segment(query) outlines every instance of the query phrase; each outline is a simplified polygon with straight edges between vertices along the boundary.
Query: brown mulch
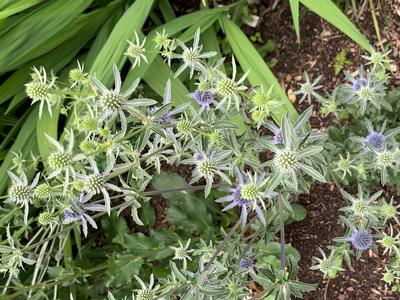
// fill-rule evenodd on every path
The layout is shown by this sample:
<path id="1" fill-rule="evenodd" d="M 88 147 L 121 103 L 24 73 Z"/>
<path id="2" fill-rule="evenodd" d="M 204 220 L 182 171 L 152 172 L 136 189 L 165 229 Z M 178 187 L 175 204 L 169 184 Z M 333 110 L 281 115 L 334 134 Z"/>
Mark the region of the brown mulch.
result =
<path id="1" fill-rule="evenodd" d="M 299 278 L 302 282 L 313 283 L 318 283 L 318 287 L 316 291 L 305 294 L 304 298 L 309 300 L 320 299 L 396 299 L 381 279 L 385 264 L 388 255 L 382 256 L 382 250 L 379 255 L 371 251 L 365 252 L 358 261 L 353 258 L 351 268 L 343 264 L 344 272 L 340 272 L 338 276 L 334 279 L 327 280 L 322 278 L 321 272 L 308 269 L 316 263 L 314 256 L 320 257 L 318 249 L 320 246 L 328 256 L 330 252 L 326 247 L 333 244 L 333 238 L 345 235 L 345 228 L 337 222 L 340 213 L 338 209 L 347 205 L 346 201 L 341 196 L 335 186 L 327 184 L 323 184 L 313 186 L 309 195 L 301 195 L 297 201 L 307 209 L 307 216 L 303 221 L 290 224 L 287 228 L 287 241 L 293 245 L 301 254 Z"/>

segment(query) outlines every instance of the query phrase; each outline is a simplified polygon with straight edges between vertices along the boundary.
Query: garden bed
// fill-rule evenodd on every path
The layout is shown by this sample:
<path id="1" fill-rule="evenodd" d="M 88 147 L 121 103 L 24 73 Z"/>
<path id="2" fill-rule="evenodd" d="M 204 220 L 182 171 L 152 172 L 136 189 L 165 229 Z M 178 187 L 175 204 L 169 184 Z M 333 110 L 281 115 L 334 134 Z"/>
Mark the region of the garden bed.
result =
<path id="1" fill-rule="evenodd" d="M 310 195 L 300 195 L 299 201 L 307 210 L 307 218 L 303 221 L 291 224 L 287 228 L 288 239 L 291 243 L 301 254 L 299 280 L 305 282 L 312 283 L 319 282 L 317 290 L 305 295 L 304 299 L 397 299 L 381 279 L 384 263 L 379 256 L 370 251 L 364 254 L 359 261 L 353 260 L 351 269 L 341 272 L 338 277 L 332 280 L 323 280 L 321 272 L 308 269 L 317 262 L 312 257 L 319 255 L 318 248 L 322 248 L 332 244 L 333 238 L 343 235 L 345 230 L 337 221 L 340 214 L 339 209 L 347 204 L 334 185 L 317 185 L 312 188 Z M 365 60 L 361 57 L 364 53 L 359 46 L 322 19 L 309 11 L 301 23 L 301 44 L 299 48 L 292 26 L 292 22 L 289 7 L 278 7 L 273 11 L 264 12 L 270 8 L 261 4 L 256 7 L 259 13 L 263 16 L 256 30 L 246 25 L 246 29 L 249 36 L 259 30 L 264 41 L 271 39 L 276 43 L 276 49 L 269 59 L 276 58 L 278 63 L 271 69 L 289 94 L 298 88 L 298 83 L 303 80 L 302 72 L 307 71 L 312 79 L 322 74 L 321 84 L 330 90 L 344 78 L 341 72 L 338 76 L 334 75 L 333 66 L 337 53 L 342 50 L 346 50 L 348 59 L 352 62 L 350 69 L 356 70 Z M 400 73 L 396 66 L 400 65 L 399 45 L 400 41 L 398 31 L 400 18 L 399 11 L 394 9 L 398 4 L 393 1 L 386 1 L 388 16 L 392 22 L 389 26 L 385 26 L 379 18 L 383 38 L 393 50 L 391 57 L 394 61 L 392 75 L 394 79 L 392 89 L 400 84 Z M 360 21 L 360 27 L 369 40 L 377 42 L 376 35 L 369 11 L 365 11 L 364 16 Z M 318 103 L 314 103 L 314 113 L 310 120 L 311 125 L 315 128 L 325 128 L 330 125 L 331 119 L 320 115 Z M 305 103 L 301 105 L 296 104 L 297 108 L 301 111 L 308 107 Z M 395 203 L 400 204 L 400 197 L 395 197 Z M 394 191 L 389 191 L 388 196 L 393 195 Z"/>
<path id="2" fill-rule="evenodd" d="M 266 57 L 266 60 L 276 59 L 277 64 L 271 69 L 300 112 L 308 107 L 307 103 L 298 104 L 293 93 L 304 79 L 302 74 L 306 70 L 312 79 L 322 74 L 321 84 L 330 91 L 337 84 L 342 81 L 344 77 L 342 72 L 335 76 L 333 68 L 338 51 L 345 50 L 352 65 L 344 67 L 354 71 L 366 61 L 360 56 L 365 54 L 363 49 L 342 33 L 316 15 L 307 11 L 300 24 L 301 36 L 301 45 L 297 43 L 289 7 L 285 5 L 279 5 L 273 9 L 270 8 L 275 1 L 258 1 L 262 3 L 252 5 L 251 8 L 257 16 L 261 16 L 256 28 L 243 25 L 243 29 L 249 37 L 260 32 L 260 42 L 271 40 L 276 44 L 276 49 Z M 370 251 L 365 253 L 359 261 L 353 259 L 351 268 L 345 272 L 341 272 L 335 279 L 328 280 L 322 278 L 322 273 L 308 269 L 317 262 L 312 258 L 319 255 L 318 247 L 324 248 L 332 243 L 333 238 L 343 235 L 345 231 L 344 227 L 336 222 L 341 212 L 337 210 L 347 204 L 334 185 L 313 185 L 310 195 L 299 196 L 299 203 L 307 209 L 307 216 L 305 220 L 291 224 L 287 228 L 287 240 L 301 253 L 299 280 L 308 283 L 319 283 L 316 291 L 305 294 L 304 299 L 397 299 L 381 279 L 384 263 L 379 256 Z M 400 85 L 400 73 L 397 67 L 400 63 L 399 35 L 400 10 L 395 8 L 399 5 L 394 1 L 385 1 L 385 14 L 391 21 L 390 25 L 385 25 L 381 17 L 381 11 L 377 12 L 383 41 L 393 50 L 391 54 L 393 79 L 391 89 Z M 378 48 L 376 35 L 372 20 L 368 9 L 366 9 L 359 20 L 359 27 L 367 38 Z M 311 126 L 316 129 L 328 128 L 332 121 L 331 117 L 323 117 L 320 112 L 318 103 L 314 102 L 314 112 L 310 120 Z M 157 208 L 158 216 L 166 216 L 166 202 L 160 197 L 151 203 Z M 193 4 L 185 0 L 181 5 L 176 5 L 177 12 L 183 13 L 194 9 Z M 158 222 L 162 227 L 166 220 L 158 217 Z M 387 197 L 393 195 L 395 191 L 387 191 Z M 396 197 L 394 203 L 400 204 L 400 197 Z M 354 15 L 349 14 L 350 18 L 354 19 Z"/>

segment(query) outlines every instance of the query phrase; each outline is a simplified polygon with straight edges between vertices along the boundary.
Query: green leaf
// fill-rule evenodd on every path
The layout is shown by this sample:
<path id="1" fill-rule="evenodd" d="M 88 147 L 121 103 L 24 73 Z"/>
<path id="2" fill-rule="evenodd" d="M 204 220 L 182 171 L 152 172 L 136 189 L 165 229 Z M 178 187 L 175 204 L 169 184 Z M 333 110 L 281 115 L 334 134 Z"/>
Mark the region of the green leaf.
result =
<path id="1" fill-rule="evenodd" d="M 208 237 L 212 236 L 213 227 L 211 214 L 208 211 L 203 199 L 195 197 L 193 193 L 186 191 L 180 191 L 178 192 L 172 192 L 162 193 L 163 197 L 169 200 L 168 219 L 169 223 L 176 225 L 176 226 L 189 232 L 195 232 L 203 234 Z M 176 174 L 170 173 L 162 172 L 153 177 L 152 184 L 155 189 L 160 191 L 164 190 L 184 188 L 188 186 L 184 178 Z"/>
<path id="2" fill-rule="evenodd" d="M 46 134 L 56 139 L 57 140 L 58 125 L 59 115 L 61 107 L 61 103 L 60 105 L 52 107 L 52 113 L 51 117 L 45 106 L 41 118 L 37 121 L 36 128 L 36 135 L 39 149 L 39 153 L 42 159 L 46 159 L 51 152 L 54 147 L 49 141 Z"/>
<path id="3" fill-rule="evenodd" d="M 151 227 L 155 224 L 156 219 L 155 210 L 150 201 L 146 201 L 148 202 L 143 203 L 139 215 L 142 222 L 144 226 Z"/>
<path id="4" fill-rule="evenodd" d="M 163 171 L 159 174 L 156 174 L 153 178 L 151 183 L 155 190 L 161 191 L 164 190 L 168 190 L 172 188 L 184 188 L 189 186 L 183 177 L 179 176 L 180 175 L 164 172 Z M 176 192 L 170 192 L 162 194 L 164 198 L 170 201 L 171 205 L 176 205 L 185 199 L 188 192 L 184 191 L 180 191 Z"/>
<path id="5" fill-rule="evenodd" d="M 34 6 L 44 1 L 45 0 L 17 0 L 19 1 L 14 1 L 9 5 L 5 6 L 5 7 L 0 4 L 0 10 L 1 8 L 0 15 L 0 20 L 4 19 L 14 14 L 16 14 L 23 11 L 24 10 Z"/>
<path id="6" fill-rule="evenodd" d="M 250 70 L 248 79 L 253 86 L 262 85 L 266 89 L 273 85 L 275 92 L 280 98 L 284 105 L 280 107 L 272 112 L 272 117 L 279 123 L 285 113 L 290 111 L 290 115 L 295 121 L 299 115 L 287 97 L 285 92 L 281 87 L 278 81 L 252 44 L 238 26 L 226 17 L 221 17 L 222 25 L 230 45 L 236 58 L 237 58 L 244 72 Z"/>
<path id="7" fill-rule="evenodd" d="M 171 5 L 169 2 L 169 0 L 159 0 L 158 3 L 158 5 L 163 16 L 165 21 L 167 22 L 171 21 L 176 18 L 175 14 Z"/>
<path id="8" fill-rule="evenodd" d="M 161 58 L 157 56 L 148 69 L 143 78 L 146 83 L 158 94 L 162 96 L 164 93 L 166 83 L 169 78 L 171 82 L 171 94 L 172 98 L 171 101 L 174 105 L 178 105 L 186 102 L 190 99 L 187 96 L 189 93 L 185 86 L 178 78 L 174 78 L 174 74 L 172 70 L 163 62 Z"/>
<path id="9" fill-rule="evenodd" d="M 127 232 L 129 229 L 127 225 L 126 221 L 122 215 L 118 216 L 117 213 L 113 212 L 110 217 L 108 216 L 101 218 L 101 222 L 102 228 L 108 239 L 109 240 L 111 240 L 120 233 Z"/>
<path id="10" fill-rule="evenodd" d="M 296 203 L 292 203 L 291 206 L 293 211 L 293 215 L 291 217 L 296 221 L 300 221 L 304 220 L 307 214 L 307 212 L 305 208 L 301 205 Z"/>
<path id="11" fill-rule="evenodd" d="M 322 174 L 316 170 L 312 167 L 308 165 L 300 163 L 299 166 L 303 171 L 314 179 L 319 181 L 325 183 L 326 181 Z"/>
<path id="12" fill-rule="evenodd" d="M 35 109 L 31 110 L 15 141 L 6 156 L 0 168 L 0 178 L 3 178 L 0 181 L 0 194 L 2 194 L 6 188 L 8 183 L 8 177 L 7 172 L 12 165 L 12 161 L 14 157 L 14 153 L 21 153 L 21 156 L 26 158 L 31 152 L 36 153 L 37 149 L 37 144 L 35 130 L 35 125 L 38 113 L 38 108 L 36 107 Z"/>
<path id="13" fill-rule="evenodd" d="M 319 1 L 311 0 L 299 0 L 302 4 L 327 21 L 348 36 L 366 50 L 370 52 L 372 48 L 367 39 L 360 33 L 356 27 L 340 9 L 330 0 Z"/>
<path id="14" fill-rule="evenodd" d="M 0 36 L 0 44 L 8 46 L 0 48 L 0 73 L 4 73 L 20 66 L 25 63 L 28 59 L 24 58 L 29 53 L 52 39 L 78 15 L 86 9 L 92 1 L 90 0 L 60 0 L 49 2 L 39 7 L 33 11 L 25 18 L 13 28 Z"/>
<path id="15" fill-rule="evenodd" d="M 109 278 L 105 284 L 105 286 L 120 285 L 127 284 L 133 280 L 133 275 L 138 275 L 143 263 L 143 259 L 139 258 L 133 259 L 127 260 L 129 259 L 124 259 L 124 255 L 121 258 L 117 259 L 112 258 L 108 260 L 109 266 L 106 273 Z M 125 260 L 122 262 L 119 260 Z"/>
<path id="16" fill-rule="evenodd" d="M 293 22 L 294 27 L 297 39 L 297 40 L 300 44 L 300 38 L 299 19 L 299 0 L 289 0 Z"/>

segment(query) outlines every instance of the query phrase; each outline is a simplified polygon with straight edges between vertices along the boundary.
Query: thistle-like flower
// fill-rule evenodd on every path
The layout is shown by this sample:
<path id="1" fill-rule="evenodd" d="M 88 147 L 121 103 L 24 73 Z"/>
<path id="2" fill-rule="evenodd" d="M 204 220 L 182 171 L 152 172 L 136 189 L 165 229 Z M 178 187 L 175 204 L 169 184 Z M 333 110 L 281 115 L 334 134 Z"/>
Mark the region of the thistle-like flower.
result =
<path id="1" fill-rule="evenodd" d="M 388 251 L 390 256 L 391 255 L 393 250 L 396 254 L 396 255 L 400 255 L 400 248 L 399 250 L 400 242 L 400 232 L 396 235 L 394 235 L 393 228 L 392 224 L 390 224 L 390 233 L 388 234 L 384 232 L 381 233 L 381 239 L 376 241 L 379 243 L 383 246 L 384 250 L 383 254 L 386 254 Z"/>
<path id="2" fill-rule="evenodd" d="M 212 51 L 203 53 L 201 53 L 203 46 L 199 45 L 200 37 L 200 28 L 198 28 L 195 33 L 192 47 L 187 47 L 181 40 L 176 40 L 179 45 L 183 50 L 182 54 L 174 54 L 174 58 L 183 59 L 183 65 L 177 70 L 175 74 L 175 78 L 179 76 L 186 68 L 190 68 L 190 78 L 192 78 L 195 70 L 199 70 L 206 74 L 207 71 L 202 61 L 204 59 L 212 57 L 216 55 L 216 52 Z"/>
<path id="3" fill-rule="evenodd" d="M 386 283 L 390 285 L 397 279 L 399 279 L 399 277 L 391 270 L 390 270 L 386 267 L 385 266 L 385 271 L 386 272 L 382 273 L 382 280 Z"/>
<path id="4" fill-rule="evenodd" d="M 379 213 L 378 207 L 374 202 L 382 195 L 383 191 L 376 192 L 372 196 L 364 195 L 361 185 L 358 185 L 358 192 L 357 197 L 355 197 L 343 190 L 341 190 L 341 194 L 349 201 L 349 206 L 344 207 L 339 210 L 344 211 L 350 215 L 350 220 L 354 222 L 359 222 L 360 220 L 367 221 L 367 220 L 378 221 L 377 217 Z"/>
<path id="5" fill-rule="evenodd" d="M 360 230 L 354 230 L 350 238 L 350 240 L 352 244 L 357 250 L 361 250 L 361 251 L 369 249 L 372 245 L 373 239 L 371 235 L 368 230 L 364 230 L 358 231 Z"/>
<path id="6" fill-rule="evenodd" d="M 68 224 L 77 221 L 81 221 L 84 235 L 86 237 L 88 232 L 88 228 L 87 223 L 88 223 L 95 229 L 97 229 L 97 225 L 91 216 L 87 214 L 88 211 L 95 212 L 99 212 L 107 210 L 104 205 L 87 203 L 86 202 L 91 199 L 91 195 L 81 193 L 79 197 L 75 201 L 68 209 L 64 210 L 63 215 L 64 219 L 62 224 Z"/>
<path id="7" fill-rule="evenodd" d="M 201 91 L 202 90 L 197 90 L 194 92 L 189 94 L 188 96 L 196 101 L 196 103 L 200 105 L 200 109 L 198 113 L 201 114 L 204 110 L 208 110 L 210 109 L 210 105 L 212 104 L 216 106 L 218 105 L 217 101 L 214 100 L 214 95 L 212 91 L 211 90 L 207 90 Z"/>
<path id="8" fill-rule="evenodd" d="M 8 191 L 8 200 L 17 204 L 18 205 L 24 206 L 24 223 L 27 224 L 28 217 L 29 211 L 29 205 L 32 201 L 34 197 L 34 189 L 38 184 L 40 173 L 36 174 L 31 184 L 29 184 L 27 177 L 25 173 L 21 173 L 19 177 L 8 170 L 8 174 L 11 178 L 12 184 Z"/>
<path id="9" fill-rule="evenodd" d="M 338 160 L 336 164 L 337 168 L 333 169 L 333 171 L 338 171 L 343 173 L 342 178 L 342 180 L 346 177 L 347 173 L 350 177 L 352 175 L 351 170 L 352 169 L 356 169 L 356 168 L 353 164 L 354 160 L 351 160 L 350 158 L 350 154 L 351 153 L 347 152 L 347 155 L 345 159 L 340 153 L 339 155 L 340 159 Z"/>
<path id="10" fill-rule="evenodd" d="M 326 116 L 331 113 L 338 119 L 340 119 L 340 111 L 339 107 L 341 98 L 338 98 L 338 94 L 340 89 L 340 87 L 335 87 L 332 93 L 327 95 L 326 97 L 318 96 L 317 95 L 316 100 L 321 104 L 321 108 L 320 110 L 323 115 Z"/>
<path id="11" fill-rule="evenodd" d="M 386 119 L 383 123 L 379 131 L 375 130 L 370 120 L 365 120 L 365 124 L 368 131 L 368 135 L 364 138 L 355 136 L 350 138 L 351 140 L 371 147 L 377 151 L 382 151 L 387 142 L 394 138 L 394 137 L 400 133 L 400 127 L 388 130 L 385 133 L 386 125 Z M 368 151 L 368 147 L 359 155 L 364 155 Z"/>
<path id="12" fill-rule="evenodd" d="M 390 150 L 385 147 L 382 151 L 378 151 L 374 149 L 374 164 L 372 165 L 375 169 L 379 171 L 381 175 L 381 184 L 384 185 L 388 182 L 388 170 L 394 168 L 395 168 L 395 163 L 393 155 L 393 150 Z"/>
<path id="13" fill-rule="evenodd" d="M 394 219 L 398 225 L 400 222 L 398 217 L 400 214 L 398 210 L 400 208 L 400 204 L 396 205 L 394 205 L 394 198 L 393 195 L 389 202 L 387 202 L 383 199 L 381 200 L 379 208 L 380 208 L 380 213 L 381 217 L 383 220 L 384 224 L 386 224 L 387 220 Z"/>
<path id="14" fill-rule="evenodd" d="M 115 84 L 115 88 L 112 90 L 107 89 L 103 84 L 94 77 L 91 77 L 91 81 L 100 92 L 99 106 L 102 113 L 99 118 L 100 122 L 110 118 L 114 118 L 119 114 L 122 130 L 124 133 L 127 128 L 127 120 L 125 115 L 124 110 L 140 106 L 149 106 L 153 105 L 157 103 L 155 100 L 142 98 L 138 99 L 133 99 L 129 100 L 129 96 L 135 91 L 139 83 L 140 79 L 136 79 L 132 84 L 125 92 L 121 93 L 121 84 L 122 86 L 121 77 L 119 71 L 116 65 L 114 63 L 113 69 Z"/>
<path id="15" fill-rule="evenodd" d="M 362 57 L 368 61 L 367 64 L 368 65 L 372 65 L 374 69 L 375 68 L 379 68 L 384 69 L 393 61 L 388 57 L 391 51 L 381 52 L 380 52 L 373 50 L 369 56 L 365 55 L 361 55 L 361 57 Z"/>
<path id="16" fill-rule="evenodd" d="M 48 226 L 49 224 L 51 228 L 52 227 L 52 223 L 55 222 L 55 217 L 49 212 L 44 212 L 40 214 L 38 218 L 38 223 L 43 226 Z"/>
<path id="17" fill-rule="evenodd" d="M 356 250 L 356 256 L 358 260 L 364 250 L 370 249 L 373 243 L 373 237 L 367 227 L 366 229 L 362 223 L 359 228 L 355 225 L 348 219 L 340 215 L 340 219 L 349 229 L 346 236 L 340 237 L 335 238 L 334 241 L 344 243 L 350 242 Z"/>
<path id="18" fill-rule="evenodd" d="M 240 171 L 236 169 L 238 184 L 234 187 L 222 190 L 230 192 L 230 194 L 217 199 L 216 202 L 222 203 L 225 202 L 231 202 L 221 211 L 225 211 L 235 207 L 239 207 L 241 211 L 241 215 L 240 218 L 242 227 L 243 229 L 247 221 L 248 211 L 249 207 L 250 208 L 255 211 L 260 221 L 264 225 L 266 225 L 266 221 L 264 215 L 264 213 L 259 205 L 260 204 L 264 209 L 266 208 L 264 200 L 267 198 L 271 198 L 277 194 L 275 193 L 265 193 L 263 188 L 266 184 L 265 175 L 263 174 L 258 177 L 256 173 L 252 177 L 249 173 L 244 180 L 242 175 Z"/>
<path id="19" fill-rule="evenodd" d="M 190 256 L 190 253 L 194 251 L 193 249 L 189 249 L 190 244 L 191 240 L 189 239 L 184 246 L 181 241 L 178 241 L 179 245 L 179 247 L 175 247 L 171 246 L 169 248 L 173 250 L 174 250 L 175 254 L 174 255 L 173 260 L 179 260 L 183 261 L 183 268 L 186 269 L 187 269 L 187 260 L 192 260 Z"/>
<path id="20" fill-rule="evenodd" d="M 52 75 L 50 79 L 48 77 L 45 69 L 41 66 L 39 70 L 34 67 L 33 69 L 34 73 L 31 75 L 33 80 L 25 85 L 26 91 L 27 96 L 32 99 L 32 104 L 37 103 L 35 102 L 40 102 L 39 107 L 39 117 L 40 119 L 43 111 L 43 106 L 47 104 L 48 111 L 51 117 L 52 115 L 52 108 L 51 108 L 54 103 L 56 98 L 51 93 L 52 89 L 55 87 L 56 77 Z"/>
<path id="21" fill-rule="evenodd" d="M 320 254 L 321 252 L 322 259 L 317 257 L 312 257 L 319 263 L 309 268 L 312 270 L 318 270 L 322 272 L 324 277 L 324 278 L 328 277 L 333 273 L 337 271 L 343 271 L 343 269 L 337 266 L 333 263 L 334 253 L 332 250 L 329 256 L 329 258 L 321 248 L 319 248 Z"/>
<path id="22" fill-rule="evenodd" d="M 135 278 L 140 285 L 141 286 L 141 290 L 136 290 L 136 298 L 133 296 L 132 300 L 153 300 L 157 298 L 156 295 L 157 290 L 159 289 L 159 285 L 154 286 L 154 276 L 152 273 L 150 276 L 150 281 L 148 285 L 147 285 L 136 275 L 134 275 Z"/>
<path id="23" fill-rule="evenodd" d="M 157 30 L 156 35 L 153 40 L 154 44 L 155 42 L 155 47 L 153 48 L 158 49 L 170 47 L 169 46 L 172 40 L 168 38 L 168 34 L 166 34 L 165 29 L 165 27 L 161 33 L 160 34 Z"/>
<path id="24" fill-rule="evenodd" d="M 291 186 L 296 190 L 298 189 L 298 179 L 297 181 L 298 172 L 301 171 L 315 179 L 322 182 L 325 182 L 325 178 L 319 171 L 315 169 L 310 158 L 315 155 L 317 155 L 323 150 L 323 146 L 313 146 L 301 147 L 307 137 L 307 136 L 300 140 L 297 135 L 294 127 L 289 119 L 288 114 L 282 118 L 282 124 L 281 124 L 283 140 L 283 149 L 279 147 L 270 141 L 263 139 L 259 139 L 260 144 L 275 153 L 272 161 L 267 161 L 265 165 L 273 167 L 274 171 L 274 174 L 271 179 L 270 189 L 274 189 L 278 185 L 285 182 Z M 290 179 L 286 180 L 282 181 L 282 179 Z"/>
<path id="25" fill-rule="evenodd" d="M 380 81 L 376 78 L 372 76 L 371 71 L 366 78 L 364 75 L 364 70 L 361 68 L 359 71 L 360 75 L 359 78 L 356 78 L 349 73 L 345 71 L 345 77 L 352 83 L 344 87 L 344 90 L 348 95 L 343 102 L 347 103 L 354 103 L 358 105 L 359 114 L 364 115 L 367 109 L 367 105 L 372 104 L 372 106 L 379 110 L 382 107 L 388 110 L 392 109 L 391 108 L 390 104 L 386 102 L 383 98 L 385 91 L 384 82 Z"/>
<path id="26" fill-rule="evenodd" d="M 7 238 L 8 246 L 3 244 L 1 247 L 0 251 L 2 255 L 1 259 L 0 268 L 0 273 L 9 273 L 11 277 L 18 278 L 18 276 L 20 269 L 24 270 L 24 264 L 32 265 L 37 261 L 33 259 L 24 256 L 24 254 L 16 242 L 13 238 L 10 232 L 10 227 L 11 226 L 7 225 L 6 230 L 6 234 Z M 2 241 L 5 242 L 5 240 Z"/>
<path id="27" fill-rule="evenodd" d="M 84 72 L 84 64 L 81 65 L 79 61 L 77 61 L 77 68 L 74 68 L 69 71 L 69 78 L 72 82 L 71 88 L 77 85 L 82 85 L 86 83 L 87 81 L 87 76 L 88 74 Z"/>
<path id="28" fill-rule="evenodd" d="M 41 183 L 43 184 L 39 184 L 34 190 L 34 197 L 40 199 L 47 199 L 51 198 L 52 194 L 52 190 L 51 186 L 47 183 Z"/>
<path id="29" fill-rule="evenodd" d="M 215 176 L 218 175 L 221 179 L 231 185 L 230 179 L 222 172 L 229 170 L 228 162 L 224 160 L 229 156 L 230 152 L 226 150 L 218 152 L 205 152 L 201 150 L 197 150 L 197 152 L 192 159 L 186 159 L 181 163 L 190 164 L 195 164 L 196 166 L 192 174 L 191 184 L 203 178 L 206 180 L 205 194 L 206 198 L 210 193 Z"/>
<path id="30" fill-rule="evenodd" d="M 136 31 L 135 32 L 135 41 L 127 41 L 129 45 L 125 53 L 124 54 L 133 60 L 132 65 L 132 69 L 136 67 L 136 65 L 139 66 L 142 59 L 147 63 L 148 63 L 146 56 L 144 54 L 146 50 L 144 46 L 146 42 L 146 36 L 140 44 L 140 40 Z"/>
<path id="31" fill-rule="evenodd" d="M 107 182 L 109 176 L 114 167 L 114 161 L 109 160 L 106 167 L 103 172 L 100 172 L 98 167 L 96 163 L 92 158 L 88 158 L 91 167 L 92 173 L 88 175 L 79 175 L 84 181 L 84 191 L 87 192 L 89 198 L 97 194 L 102 193 L 104 198 L 106 211 L 110 216 L 111 208 L 111 201 L 110 196 L 107 190 L 108 189 L 118 192 L 122 192 L 122 190 L 117 186 L 113 184 Z"/>
<path id="32" fill-rule="evenodd" d="M 322 88 L 322 85 L 318 85 L 318 84 L 322 77 L 322 75 L 317 77 L 312 83 L 307 72 L 304 72 L 304 75 L 305 83 L 300 84 L 300 90 L 294 92 L 295 95 L 301 94 L 302 96 L 299 101 L 299 103 L 302 103 L 306 98 L 310 105 L 312 97 L 316 98 L 321 97 L 316 91 Z"/>
<path id="33" fill-rule="evenodd" d="M 48 176 L 48 180 L 55 177 L 64 172 L 64 195 L 68 188 L 70 175 L 74 181 L 76 177 L 74 166 L 73 163 L 84 159 L 86 157 L 82 154 L 73 154 L 74 142 L 74 135 L 72 131 L 67 131 L 68 135 L 68 145 L 69 146 L 65 147 L 60 143 L 52 137 L 46 134 L 46 136 L 49 141 L 54 147 L 56 151 L 52 152 L 49 156 L 47 160 L 50 168 L 50 173 Z"/>
<path id="34" fill-rule="evenodd" d="M 237 81 L 235 81 L 237 73 L 236 64 L 234 57 L 232 55 L 232 66 L 233 68 L 232 77 L 230 78 L 223 74 L 222 78 L 219 79 L 216 84 L 215 91 L 214 91 L 221 99 L 216 108 L 228 111 L 230 108 L 233 102 L 236 109 L 239 111 L 240 107 L 240 101 L 241 99 L 240 92 L 245 90 L 248 88 L 242 84 L 248 75 L 250 71 L 248 71 Z"/>

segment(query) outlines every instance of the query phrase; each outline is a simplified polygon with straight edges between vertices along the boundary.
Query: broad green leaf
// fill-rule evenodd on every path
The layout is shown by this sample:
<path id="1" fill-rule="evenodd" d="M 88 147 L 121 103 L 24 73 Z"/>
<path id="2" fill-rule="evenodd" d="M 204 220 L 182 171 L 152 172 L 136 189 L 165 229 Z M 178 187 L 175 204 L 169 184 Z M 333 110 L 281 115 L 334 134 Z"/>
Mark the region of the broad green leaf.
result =
<path id="1" fill-rule="evenodd" d="M 234 54 L 244 71 L 250 71 L 248 79 L 253 86 L 262 85 L 265 90 L 273 86 L 275 92 L 280 98 L 284 105 L 281 106 L 272 112 L 272 117 L 279 123 L 285 113 L 289 112 L 294 121 L 299 115 L 287 97 L 285 92 L 281 87 L 279 83 L 263 59 L 259 54 L 247 37 L 238 26 L 226 17 L 222 17 L 221 22 L 229 43 L 230 44 Z"/>
<path id="2" fill-rule="evenodd" d="M 3 178 L 0 181 L 0 194 L 3 194 L 7 186 L 8 182 L 8 177 L 7 172 L 12 165 L 12 160 L 14 157 L 14 153 L 21 153 L 22 157 L 27 157 L 31 151 L 36 154 L 37 150 L 37 144 L 35 130 L 35 124 L 38 113 L 38 109 L 37 107 L 31 111 L 29 115 L 21 129 L 13 145 L 10 149 L 0 168 L 0 178 Z"/>
<path id="3" fill-rule="evenodd" d="M 158 5 L 162 14 L 164 18 L 165 22 L 167 22 L 171 21 L 176 18 L 175 14 L 169 0 L 159 0 L 158 3 Z"/>
<path id="4" fill-rule="evenodd" d="M 143 77 L 144 81 L 157 93 L 162 96 L 164 92 L 166 83 L 169 78 L 171 81 L 171 88 L 172 100 L 171 100 L 174 105 L 178 105 L 186 102 L 191 100 L 187 96 L 189 93 L 184 84 L 178 79 L 174 78 L 174 74 L 172 70 L 164 63 L 160 57 L 156 57 L 156 58 L 153 62 L 148 69 L 146 73 Z"/>
<path id="5" fill-rule="evenodd" d="M 352 39 L 367 51 L 371 51 L 372 47 L 368 41 L 359 31 L 356 27 L 340 9 L 330 0 L 319 1 L 311 0 L 299 0 L 302 4 L 315 13 L 330 23 Z"/>
<path id="6" fill-rule="evenodd" d="M 32 66 L 43 66 L 48 70 L 52 70 L 57 73 L 60 70 L 70 61 L 75 57 L 79 50 L 83 48 L 87 41 L 93 37 L 99 28 L 117 8 L 113 4 L 107 7 L 87 14 L 83 14 L 73 22 L 74 26 L 79 30 L 76 35 L 71 37 L 63 43 L 58 46 L 47 53 L 29 62 L 24 66 L 16 71 L 4 81 L 0 87 L 0 104 L 14 96 L 20 91 L 24 90 L 24 85 L 30 78 L 29 74 Z M 13 104 L 9 107 L 8 111 L 14 108 L 23 98 L 17 97 Z"/>
<path id="7" fill-rule="evenodd" d="M 168 221 L 181 229 L 191 232 L 194 231 L 203 234 L 209 238 L 211 238 L 213 234 L 213 227 L 211 213 L 208 211 L 203 199 L 195 196 L 193 192 L 185 191 L 181 191 L 177 192 L 166 192 L 161 194 L 169 201 L 168 217 Z M 153 177 L 152 184 L 155 189 L 161 191 L 166 190 L 183 188 L 188 186 L 184 178 L 176 174 L 170 173 L 162 172 Z"/>
<path id="8" fill-rule="evenodd" d="M 34 6 L 44 1 L 45 0 L 21 0 L 15 1 L 13 0 L 12 2 L 10 1 L 11 4 L 4 7 L 0 6 L 1 11 L 0 12 L 0 20 L 1 20 L 10 16 L 17 13 Z"/>
<path id="9" fill-rule="evenodd" d="M 27 61 L 22 59 L 27 54 L 41 45 L 50 40 L 66 26 L 90 4 L 91 0 L 60 0 L 51 2 L 37 8 L 11 30 L 0 36 L 0 44 L 8 46 L 0 48 L 0 74 L 19 67 Z"/>
<path id="10" fill-rule="evenodd" d="M 293 24 L 297 38 L 297 39 L 300 44 L 300 37 L 299 18 L 299 0 L 289 0 L 291 11 L 292 16 Z"/>

